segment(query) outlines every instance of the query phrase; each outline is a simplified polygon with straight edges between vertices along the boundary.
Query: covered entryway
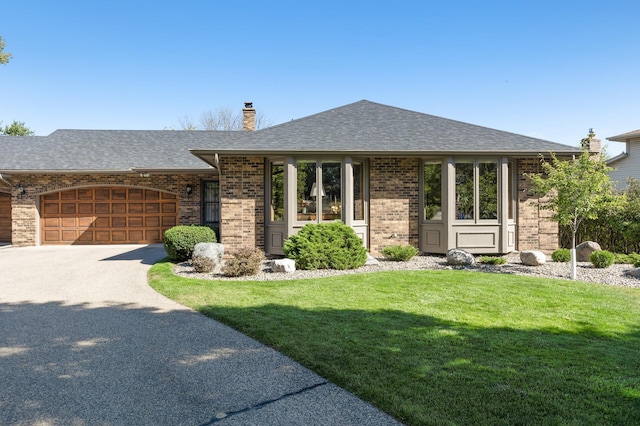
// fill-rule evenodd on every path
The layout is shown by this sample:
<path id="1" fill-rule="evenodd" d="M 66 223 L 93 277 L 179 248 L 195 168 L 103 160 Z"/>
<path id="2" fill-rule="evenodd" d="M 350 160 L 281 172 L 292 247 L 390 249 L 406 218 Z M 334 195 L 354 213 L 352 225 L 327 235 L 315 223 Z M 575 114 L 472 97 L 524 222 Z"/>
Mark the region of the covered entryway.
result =
<path id="1" fill-rule="evenodd" d="M 100 187 L 96 188 L 81 188 L 42 195 L 41 200 L 41 228 L 42 244 L 92 244 L 157 243 L 162 242 L 163 232 L 177 224 L 178 201 L 176 195 L 159 191 L 138 188 L 118 187 Z"/>
<path id="2" fill-rule="evenodd" d="M 11 194 L 5 193 L 0 193 L 0 243 L 11 243 L 11 235 L 12 229 L 11 220 Z"/>

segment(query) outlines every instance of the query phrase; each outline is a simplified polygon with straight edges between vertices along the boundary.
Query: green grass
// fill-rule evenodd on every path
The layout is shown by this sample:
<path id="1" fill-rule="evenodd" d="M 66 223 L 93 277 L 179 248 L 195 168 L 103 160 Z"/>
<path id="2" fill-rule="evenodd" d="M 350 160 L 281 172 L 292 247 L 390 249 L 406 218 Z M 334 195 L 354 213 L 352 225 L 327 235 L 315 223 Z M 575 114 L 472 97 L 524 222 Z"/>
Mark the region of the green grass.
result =
<path id="1" fill-rule="evenodd" d="M 398 271 L 290 281 L 212 281 L 181 278 L 171 274 L 171 263 L 158 263 L 150 270 L 150 283 L 158 292 L 227 324 L 285 354 L 406 423 L 416 425 L 525 425 L 640 424 L 640 290 L 560 280 L 464 271 Z"/>

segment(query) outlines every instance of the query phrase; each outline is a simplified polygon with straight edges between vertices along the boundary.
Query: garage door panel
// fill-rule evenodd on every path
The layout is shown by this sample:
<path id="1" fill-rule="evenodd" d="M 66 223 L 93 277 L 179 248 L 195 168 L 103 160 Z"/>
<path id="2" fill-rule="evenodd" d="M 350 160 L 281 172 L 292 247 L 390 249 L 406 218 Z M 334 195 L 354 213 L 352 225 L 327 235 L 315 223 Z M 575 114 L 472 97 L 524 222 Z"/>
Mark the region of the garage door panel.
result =
<path id="1" fill-rule="evenodd" d="M 12 208 L 11 194 L 5 193 L 0 193 L 0 242 L 11 242 L 12 224 L 12 216 L 11 212 Z"/>
<path id="2" fill-rule="evenodd" d="M 112 227 L 115 228 L 126 228 L 127 224 L 126 217 L 113 217 L 112 220 Z"/>
<path id="3" fill-rule="evenodd" d="M 138 188 L 102 188 L 98 187 L 63 191 L 55 194 L 42 195 L 41 212 L 42 239 L 44 244 L 71 244 L 75 243 L 90 244 L 140 243 L 160 243 L 165 230 L 177 224 L 177 195 Z"/>
<path id="4" fill-rule="evenodd" d="M 62 214 L 67 215 L 75 215 L 77 212 L 77 205 L 74 203 L 63 203 L 61 204 L 61 208 L 60 210 Z"/>
<path id="5" fill-rule="evenodd" d="M 93 214 L 94 209 L 94 205 L 91 203 L 84 203 L 84 202 L 78 204 L 78 213 L 81 214 Z"/>
<path id="6" fill-rule="evenodd" d="M 64 228 L 74 228 L 74 230 L 77 226 L 77 222 L 75 217 L 64 217 L 62 218 L 61 219 L 61 227 Z"/>

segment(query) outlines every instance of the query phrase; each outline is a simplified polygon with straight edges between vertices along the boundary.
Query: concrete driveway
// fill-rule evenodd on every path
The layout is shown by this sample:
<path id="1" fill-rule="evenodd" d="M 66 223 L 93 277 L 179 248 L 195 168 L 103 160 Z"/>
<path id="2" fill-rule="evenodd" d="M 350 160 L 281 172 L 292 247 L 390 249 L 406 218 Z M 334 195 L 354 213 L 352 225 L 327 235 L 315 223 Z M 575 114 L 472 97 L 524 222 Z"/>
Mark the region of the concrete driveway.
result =
<path id="1" fill-rule="evenodd" d="M 389 425 L 398 424 L 394 419 L 280 354 L 233 330 L 157 294 L 146 284 L 146 272 L 153 263 L 166 255 L 161 245 L 127 246 L 54 246 L 19 248 L 0 247 L 0 425 Z"/>

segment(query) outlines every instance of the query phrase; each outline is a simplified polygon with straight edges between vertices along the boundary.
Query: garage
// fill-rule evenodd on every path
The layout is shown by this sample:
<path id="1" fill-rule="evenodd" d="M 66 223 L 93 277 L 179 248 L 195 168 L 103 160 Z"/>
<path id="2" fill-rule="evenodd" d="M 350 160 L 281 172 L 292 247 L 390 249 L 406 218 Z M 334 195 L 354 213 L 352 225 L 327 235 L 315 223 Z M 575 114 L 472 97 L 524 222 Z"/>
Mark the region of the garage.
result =
<path id="1" fill-rule="evenodd" d="M 140 188 L 118 187 L 98 187 L 68 190 L 44 195 L 41 198 L 41 244 L 121 244 L 134 243 L 145 244 L 162 242 L 163 232 L 177 224 L 178 201 L 176 195 L 164 192 Z"/>
<path id="2" fill-rule="evenodd" d="M 11 194 L 5 193 L 0 193 L 0 243 L 11 243 L 11 228 L 12 230 L 11 221 Z"/>

